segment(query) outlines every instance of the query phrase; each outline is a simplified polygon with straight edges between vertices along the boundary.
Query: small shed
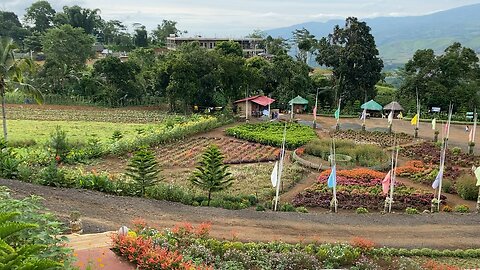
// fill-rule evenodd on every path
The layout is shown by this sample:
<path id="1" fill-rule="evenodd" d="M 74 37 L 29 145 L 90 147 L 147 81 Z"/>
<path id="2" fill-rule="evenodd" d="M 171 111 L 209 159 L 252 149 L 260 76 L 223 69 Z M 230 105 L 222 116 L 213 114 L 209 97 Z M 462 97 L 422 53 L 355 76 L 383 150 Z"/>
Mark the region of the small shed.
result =
<path id="1" fill-rule="evenodd" d="M 397 102 L 396 101 L 392 101 L 392 102 L 384 106 L 383 108 L 386 113 L 390 113 L 390 111 L 394 111 L 393 112 L 394 117 L 397 117 L 400 112 L 404 111 L 403 107 Z"/>
<path id="2" fill-rule="evenodd" d="M 257 95 L 236 101 L 235 100 L 234 104 L 237 114 L 241 117 L 246 117 L 247 119 L 253 117 L 260 117 L 266 113 L 270 117 L 270 106 L 275 100 L 265 96 Z"/>
<path id="3" fill-rule="evenodd" d="M 307 100 L 302 97 L 298 95 L 298 96 L 288 102 L 289 106 L 293 106 L 293 112 L 299 114 L 299 113 L 303 113 L 306 109 L 306 107 L 308 104 L 308 100 Z"/>

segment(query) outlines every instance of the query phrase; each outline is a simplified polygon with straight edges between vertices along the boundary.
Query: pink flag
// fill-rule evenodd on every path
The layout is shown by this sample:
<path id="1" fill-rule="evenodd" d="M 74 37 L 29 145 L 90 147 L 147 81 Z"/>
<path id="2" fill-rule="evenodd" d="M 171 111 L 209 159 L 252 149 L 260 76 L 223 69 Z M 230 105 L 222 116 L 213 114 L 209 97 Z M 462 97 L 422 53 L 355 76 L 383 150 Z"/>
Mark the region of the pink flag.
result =
<path id="1" fill-rule="evenodd" d="M 313 116 L 315 117 L 317 112 L 317 108 L 316 105 L 313 109 Z"/>
<path id="2" fill-rule="evenodd" d="M 445 123 L 444 130 L 444 136 L 446 137 L 448 133 L 449 125 L 448 127 L 448 123 L 449 122 Z"/>
<path id="3" fill-rule="evenodd" d="M 390 187 L 391 175 L 391 170 L 390 170 L 382 181 L 382 185 L 383 193 L 384 195 L 388 194 L 388 192 Z"/>
<path id="4" fill-rule="evenodd" d="M 469 142 L 473 142 L 473 129 L 471 129 L 469 135 Z"/>

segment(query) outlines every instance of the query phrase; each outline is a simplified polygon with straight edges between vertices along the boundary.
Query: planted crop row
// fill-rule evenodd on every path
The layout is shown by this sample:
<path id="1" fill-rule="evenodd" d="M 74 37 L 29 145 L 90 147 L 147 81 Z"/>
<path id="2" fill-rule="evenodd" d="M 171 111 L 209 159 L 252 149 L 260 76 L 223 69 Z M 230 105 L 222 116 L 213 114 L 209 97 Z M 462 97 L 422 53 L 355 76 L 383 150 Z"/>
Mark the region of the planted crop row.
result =
<path id="1" fill-rule="evenodd" d="M 276 122 L 266 122 L 268 123 L 252 124 L 244 124 L 234 127 L 226 129 L 226 134 L 233 137 L 272 146 L 281 147 L 283 139 L 285 124 Z M 294 123 L 288 123 L 286 133 L 286 148 L 293 149 L 301 146 L 316 138 L 316 132 L 310 127 Z"/>
<path id="2" fill-rule="evenodd" d="M 345 139 L 352 140 L 356 143 L 360 143 L 373 144 L 378 145 L 382 147 L 390 147 L 394 145 L 394 141 L 400 145 L 410 143 L 414 140 L 413 136 L 403 133 L 388 133 L 376 131 L 372 132 L 366 131 L 344 130 L 340 130 L 333 133 L 336 139 Z"/>

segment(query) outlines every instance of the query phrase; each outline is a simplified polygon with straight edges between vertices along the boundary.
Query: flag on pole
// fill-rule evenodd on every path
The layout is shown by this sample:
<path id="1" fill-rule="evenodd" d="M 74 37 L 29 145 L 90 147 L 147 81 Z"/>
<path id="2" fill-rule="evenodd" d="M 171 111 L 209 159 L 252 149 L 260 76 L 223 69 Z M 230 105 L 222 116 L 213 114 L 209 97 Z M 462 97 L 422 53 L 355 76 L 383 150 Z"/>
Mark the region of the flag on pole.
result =
<path id="1" fill-rule="evenodd" d="M 391 170 L 390 170 L 382 181 L 382 187 L 383 193 L 384 195 L 388 194 L 388 192 L 390 187 L 391 175 Z"/>
<path id="2" fill-rule="evenodd" d="M 444 128 L 444 135 L 447 136 L 449 128 L 448 122 L 446 122 Z"/>
<path id="3" fill-rule="evenodd" d="M 317 110 L 317 106 L 314 106 L 313 111 L 313 116 L 316 117 Z"/>
<path id="4" fill-rule="evenodd" d="M 475 177 L 476 175 L 477 181 L 476 186 L 480 186 L 480 167 L 477 167 L 474 171 Z"/>
<path id="5" fill-rule="evenodd" d="M 437 189 L 439 186 L 441 179 L 442 181 L 443 175 L 443 169 L 444 168 L 440 167 L 440 170 L 433 183 L 432 182 L 432 187 L 433 189 Z"/>
<path id="6" fill-rule="evenodd" d="M 337 166 L 333 165 L 327 182 L 329 188 L 334 188 L 332 187 L 336 186 L 336 167 Z"/>
<path id="7" fill-rule="evenodd" d="M 397 116 L 398 119 L 403 119 L 403 115 L 402 112 L 399 112 L 399 114 Z"/>
<path id="8" fill-rule="evenodd" d="M 473 140 L 473 129 L 471 129 L 469 135 L 469 142 L 472 142 Z"/>
<path id="9" fill-rule="evenodd" d="M 432 121 L 432 130 L 435 130 L 436 128 L 436 119 L 435 117 Z"/>
<path id="10" fill-rule="evenodd" d="M 419 120 L 419 116 L 417 113 L 411 120 L 411 125 L 417 125 L 417 124 Z"/>
<path id="11" fill-rule="evenodd" d="M 272 172 L 271 175 L 271 182 L 273 187 L 277 187 L 276 186 L 278 179 L 278 161 L 276 161 Z"/>
<path id="12" fill-rule="evenodd" d="M 364 109 L 361 116 L 360 120 L 366 120 L 366 116 L 367 112 L 366 114 L 366 109 Z"/>
<path id="13" fill-rule="evenodd" d="M 337 108 L 337 109 L 334 114 L 335 119 L 339 120 L 340 116 L 340 108 Z"/>
<path id="14" fill-rule="evenodd" d="M 389 124 L 392 124 L 393 120 L 393 111 L 390 111 L 389 116 L 388 114 L 388 119 L 387 119 Z"/>

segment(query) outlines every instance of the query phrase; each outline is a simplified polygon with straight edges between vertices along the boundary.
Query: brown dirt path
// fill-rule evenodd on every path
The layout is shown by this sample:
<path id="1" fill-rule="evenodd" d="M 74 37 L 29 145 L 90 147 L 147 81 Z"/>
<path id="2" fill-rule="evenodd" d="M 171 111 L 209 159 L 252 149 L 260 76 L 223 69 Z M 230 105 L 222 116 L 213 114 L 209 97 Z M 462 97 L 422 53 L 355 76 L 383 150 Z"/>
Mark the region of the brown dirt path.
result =
<path id="1" fill-rule="evenodd" d="M 6 186 L 12 190 L 12 196 L 23 197 L 35 194 L 45 198 L 44 206 L 64 220 L 75 209 L 81 212 L 86 233 L 116 230 L 122 225 L 129 224 L 132 219 L 140 217 L 146 219 L 152 225 L 162 227 L 171 227 L 180 222 L 189 222 L 196 224 L 206 221 L 212 222 L 212 235 L 217 238 L 234 239 L 245 241 L 265 241 L 280 240 L 289 242 L 308 241 L 337 242 L 346 242 L 356 235 L 373 240 L 380 245 L 401 247 L 463 248 L 480 247 L 478 226 L 480 222 L 480 214 L 465 214 L 447 213 L 414 215 L 398 214 L 383 215 L 375 213 L 363 215 L 341 212 L 337 214 L 314 214 L 259 212 L 249 209 L 233 211 L 224 209 L 188 206 L 176 203 L 139 198 L 111 196 L 98 192 L 82 190 L 45 187 L 12 180 L 0 180 L 0 185 Z"/>

